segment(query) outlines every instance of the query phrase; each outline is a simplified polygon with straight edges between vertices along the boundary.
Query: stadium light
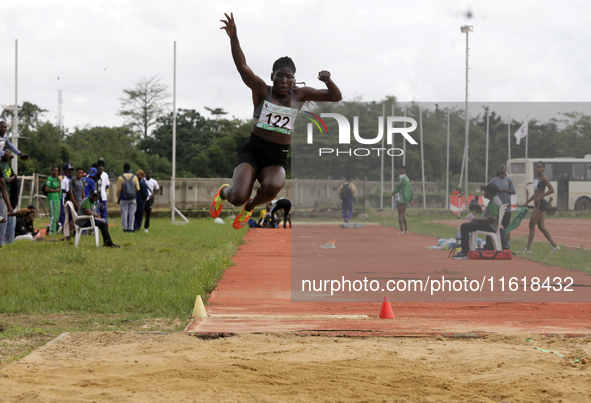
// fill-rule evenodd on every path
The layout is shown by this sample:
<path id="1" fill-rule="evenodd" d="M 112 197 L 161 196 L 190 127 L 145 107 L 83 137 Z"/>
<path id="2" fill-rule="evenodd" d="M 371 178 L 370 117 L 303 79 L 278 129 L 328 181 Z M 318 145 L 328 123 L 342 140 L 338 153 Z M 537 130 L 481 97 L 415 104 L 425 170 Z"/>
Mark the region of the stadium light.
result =
<path id="1" fill-rule="evenodd" d="M 469 116 L 468 99 L 469 95 L 468 88 L 469 78 L 468 80 L 469 66 L 468 62 L 469 58 L 469 33 L 473 32 L 473 26 L 465 25 L 461 27 L 461 32 L 466 34 L 466 73 L 465 96 L 465 136 L 464 163 L 462 167 L 460 178 L 460 186 L 462 181 L 462 176 L 465 170 L 466 177 L 465 182 L 465 197 L 466 209 L 468 206 L 468 155 L 469 145 L 468 141 L 469 133 Z M 458 210 L 458 216 L 460 213 Z M 461 205 L 458 207 L 461 208 Z"/>

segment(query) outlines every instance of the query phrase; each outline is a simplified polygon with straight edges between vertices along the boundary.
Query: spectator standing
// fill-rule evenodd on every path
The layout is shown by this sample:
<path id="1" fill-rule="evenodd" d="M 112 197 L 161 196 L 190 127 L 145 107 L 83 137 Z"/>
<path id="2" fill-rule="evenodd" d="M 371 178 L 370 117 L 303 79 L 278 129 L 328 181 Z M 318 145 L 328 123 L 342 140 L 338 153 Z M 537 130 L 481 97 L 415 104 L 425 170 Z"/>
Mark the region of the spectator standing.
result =
<path id="1" fill-rule="evenodd" d="M 124 165 L 124 172 L 118 179 L 117 187 L 118 189 L 118 198 L 117 203 L 120 204 L 122 221 L 123 232 L 134 232 L 135 214 L 137 206 L 135 195 L 140 189 L 139 182 L 137 176 L 132 173 L 130 164 L 126 162 Z"/>
<path id="2" fill-rule="evenodd" d="M 52 235 L 57 233 L 58 222 L 60 209 L 61 191 L 60 180 L 59 182 L 58 176 L 60 172 L 60 168 L 57 166 L 52 167 L 52 174 L 47 180 L 44 185 L 45 191 L 47 195 L 48 206 L 50 214 L 49 235 Z"/>
<path id="3" fill-rule="evenodd" d="M 108 174 L 104 170 L 104 161 L 100 159 L 97 165 L 97 171 L 96 178 L 97 188 L 100 192 L 100 209 L 99 215 L 108 223 L 107 201 L 108 197 L 108 190 L 110 186 L 110 182 Z"/>
<path id="4" fill-rule="evenodd" d="M 502 225 L 505 230 L 511 221 L 511 195 L 514 195 L 516 192 L 514 183 L 511 178 L 506 175 L 507 171 L 506 165 L 500 164 L 498 171 L 498 176 L 492 179 L 490 182 L 496 184 L 499 189 L 498 196 L 502 203 L 507 205 L 506 211 L 502 219 Z M 507 233 L 507 245 L 504 245 L 504 249 L 508 249 L 510 238 L 510 233 Z"/>
<path id="5" fill-rule="evenodd" d="M 95 188 L 88 197 L 83 200 L 78 211 L 78 215 L 90 215 L 95 217 L 95 226 L 98 227 L 102 235 L 105 247 L 116 248 L 120 248 L 120 246 L 114 244 L 110 236 L 107 223 L 98 215 L 97 211 L 98 207 L 99 191 Z M 76 224 L 81 227 L 86 227 L 90 224 L 90 220 L 86 218 L 76 220 Z"/>
<path id="6" fill-rule="evenodd" d="M 5 205 L 15 208 L 18 203 L 18 190 L 15 185 L 16 175 L 12 170 L 7 155 L 3 155 L 0 159 L 0 168 L 3 172 L 3 176 L 5 183 L 8 199 Z M 0 245 L 14 244 L 16 220 L 15 216 L 8 216 L 6 219 L 6 226 L 4 236 L 0 240 Z M 6 145 L 4 151 L 10 151 Z"/>
<path id="7" fill-rule="evenodd" d="M 8 220 L 7 215 L 13 212 L 10 201 L 7 191 L 7 184 L 4 175 L 4 171 L 0 169 L 0 241 L 3 239 L 5 234 Z M 0 244 L 1 247 L 1 241 Z"/>
<path id="8" fill-rule="evenodd" d="M 355 185 L 350 181 L 352 180 L 351 176 L 347 176 L 346 181 L 340 185 L 337 191 L 340 198 L 342 202 L 342 211 L 344 222 L 347 224 L 352 217 L 353 211 L 353 198 L 355 194 L 356 190 Z"/>
<path id="9" fill-rule="evenodd" d="M 406 167 L 402 165 L 399 169 L 399 183 L 393 190 L 392 196 L 393 195 L 398 193 L 397 209 L 400 231 L 399 235 L 408 234 L 407 219 L 405 215 L 405 211 L 408 203 L 414 206 L 414 194 L 412 189 L 412 185 L 406 174 Z"/>
<path id="10" fill-rule="evenodd" d="M 66 215 L 65 206 L 65 202 L 68 201 L 69 190 L 72 177 L 74 170 L 72 165 L 68 163 L 63 165 L 62 170 L 63 177 L 60 179 L 62 195 L 61 199 L 60 208 L 59 225 L 63 228 L 65 227 Z"/>
<path id="11" fill-rule="evenodd" d="M 87 176 L 83 179 L 84 185 L 84 197 L 88 197 L 90 194 L 92 190 L 96 189 L 96 183 L 94 177 L 95 177 L 97 173 L 97 169 L 95 167 L 91 167 Z"/>
<path id="12" fill-rule="evenodd" d="M 83 179 L 84 171 L 82 168 L 76 168 L 76 176 L 72 179 L 70 189 L 70 194 L 69 198 L 73 203 L 77 212 L 83 199 L 85 198 L 84 194 L 84 190 L 85 184 L 82 179 Z"/>
<path id="13" fill-rule="evenodd" d="M 145 211 L 145 217 L 144 232 L 148 233 L 148 231 L 150 224 L 150 219 L 153 206 L 155 202 L 155 197 L 156 193 L 160 188 L 157 181 L 152 178 L 152 170 L 147 170 L 146 175 L 145 182 L 148 187 L 150 194 L 146 202 Z"/>
<path id="14" fill-rule="evenodd" d="M 144 212 L 150 192 L 145 180 L 145 174 L 143 170 L 138 170 L 136 174 L 138 179 L 140 188 L 136 195 L 136 200 L 137 208 L 135 213 L 134 228 L 133 226 L 134 231 L 139 231 L 142 225 L 142 223 Z"/>

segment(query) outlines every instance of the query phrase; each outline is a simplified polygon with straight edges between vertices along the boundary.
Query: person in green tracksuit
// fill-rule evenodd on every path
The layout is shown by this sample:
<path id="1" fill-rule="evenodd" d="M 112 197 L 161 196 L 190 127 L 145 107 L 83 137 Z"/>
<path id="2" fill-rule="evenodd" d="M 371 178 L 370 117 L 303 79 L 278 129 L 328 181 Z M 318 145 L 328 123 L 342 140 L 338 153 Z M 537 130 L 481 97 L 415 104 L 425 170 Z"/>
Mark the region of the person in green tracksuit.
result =
<path id="1" fill-rule="evenodd" d="M 401 232 L 398 235 L 408 234 L 407 221 L 405 214 L 406 207 L 409 202 L 414 207 L 414 194 L 412 188 L 411 182 L 406 175 L 406 167 L 402 165 L 399 169 L 399 176 L 400 178 L 399 183 L 393 190 L 393 196 L 398 192 L 398 197 L 397 208 L 399 224 Z"/>
<path id="2" fill-rule="evenodd" d="M 45 191 L 47 194 L 47 198 L 50 214 L 50 218 L 49 235 L 57 234 L 57 228 L 60 211 L 61 190 L 60 181 L 58 177 L 60 169 L 57 165 L 52 168 L 52 174 L 47 180 L 45 184 Z"/>

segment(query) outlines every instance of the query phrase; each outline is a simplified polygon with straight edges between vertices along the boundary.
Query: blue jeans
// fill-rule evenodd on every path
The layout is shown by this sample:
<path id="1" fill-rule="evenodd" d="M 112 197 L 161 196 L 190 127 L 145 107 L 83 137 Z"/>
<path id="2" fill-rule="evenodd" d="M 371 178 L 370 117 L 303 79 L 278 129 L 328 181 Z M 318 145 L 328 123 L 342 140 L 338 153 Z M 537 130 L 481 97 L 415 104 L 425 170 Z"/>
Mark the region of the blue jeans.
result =
<path id="1" fill-rule="evenodd" d="M 7 214 L 8 214 L 7 209 L 6 203 L 2 197 L 0 197 L 0 216 L 7 218 Z M 0 244 L 1 244 L 5 234 L 6 226 L 7 228 L 8 218 L 5 222 L 0 224 Z"/>
<path id="2" fill-rule="evenodd" d="M 106 200 L 102 200 L 101 202 L 100 200 L 100 208 L 99 215 L 106 221 L 104 222 L 108 222 L 107 206 L 107 202 Z"/>
<path id="3" fill-rule="evenodd" d="M 342 209 L 343 219 L 351 219 L 353 212 L 353 197 L 351 197 L 345 200 L 342 200 Z"/>
<path id="4" fill-rule="evenodd" d="M 16 217 L 9 217 L 7 218 L 5 234 L 4 235 L 2 244 L 4 245 L 13 244 L 15 235 Z"/>

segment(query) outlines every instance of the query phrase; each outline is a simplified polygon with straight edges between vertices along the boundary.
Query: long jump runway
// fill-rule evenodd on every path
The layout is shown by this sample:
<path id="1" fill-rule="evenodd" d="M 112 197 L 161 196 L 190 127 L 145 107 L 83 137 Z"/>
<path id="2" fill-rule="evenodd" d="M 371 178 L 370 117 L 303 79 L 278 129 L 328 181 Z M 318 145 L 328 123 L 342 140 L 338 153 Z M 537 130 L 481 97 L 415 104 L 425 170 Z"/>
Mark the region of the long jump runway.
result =
<path id="1" fill-rule="evenodd" d="M 515 257 L 511 261 L 448 260 L 448 252 L 425 249 L 436 242 L 433 238 L 415 234 L 397 236 L 398 229 L 369 224 L 359 229 L 345 229 L 335 225 L 299 225 L 292 229 L 250 229 L 233 260 L 234 265 L 226 270 L 218 287 L 212 294 L 206 307 L 208 317 L 190 321 L 184 331 L 206 337 L 237 333 L 285 333 L 354 336 L 398 336 L 444 335 L 459 337 L 474 337 L 491 333 L 562 334 L 576 336 L 591 335 L 591 276 L 562 268 L 546 266 Z M 341 294 L 337 302 L 327 293 L 318 293 L 305 302 L 292 301 L 292 255 L 299 257 L 293 260 L 298 265 L 304 264 L 303 275 L 339 278 L 345 266 L 349 278 L 387 279 L 415 278 L 477 279 L 484 285 L 494 284 L 496 292 L 451 292 L 425 296 L 414 293 L 399 294 L 379 291 L 371 294 L 369 303 L 367 294 L 352 296 Z M 531 292 L 533 276 L 540 278 L 572 278 L 569 294 L 558 290 L 554 279 L 543 291 Z M 378 319 L 384 295 L 389 295 L 395 319 Z M 516 279 L 512 286 L 522 287 L 514 292 L 498 293 L 502 277 L 506 287 L 511 276 Z M 320 245 L 335 238 L 336 249 L 321 249 Z M 293 288 L 299 290 L 299 279 Z M 295 300 L 302 296 L 296 292 Z M 409 267 L 414 270 L 409 277 Z M 522 291 L 524 285 L 531 288 Z M 484 274 L 490 277 L 483 281 Z"/>

